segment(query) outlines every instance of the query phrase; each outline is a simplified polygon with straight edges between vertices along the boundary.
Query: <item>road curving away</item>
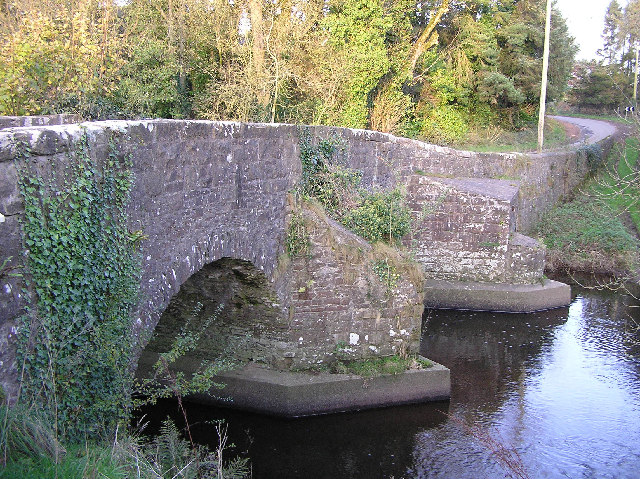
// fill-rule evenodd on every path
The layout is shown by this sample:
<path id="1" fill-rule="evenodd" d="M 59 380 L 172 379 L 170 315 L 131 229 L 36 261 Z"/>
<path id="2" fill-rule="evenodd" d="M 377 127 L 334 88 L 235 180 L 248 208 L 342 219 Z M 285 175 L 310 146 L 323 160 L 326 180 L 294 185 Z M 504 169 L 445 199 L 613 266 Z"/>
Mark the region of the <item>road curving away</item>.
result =
<path id="1" fill-rule="evenodd" d="M 581 133 L 579 143 L 583 143 L 591 144 L 596 143 L 616 133 L 617 127 L 613 124 L 605 121 L 585 118 L 580 118 L 560 116 L 552 116 L 548 117 L 559 121 L 569 123 L 577 126 L 581 129 Z"/>

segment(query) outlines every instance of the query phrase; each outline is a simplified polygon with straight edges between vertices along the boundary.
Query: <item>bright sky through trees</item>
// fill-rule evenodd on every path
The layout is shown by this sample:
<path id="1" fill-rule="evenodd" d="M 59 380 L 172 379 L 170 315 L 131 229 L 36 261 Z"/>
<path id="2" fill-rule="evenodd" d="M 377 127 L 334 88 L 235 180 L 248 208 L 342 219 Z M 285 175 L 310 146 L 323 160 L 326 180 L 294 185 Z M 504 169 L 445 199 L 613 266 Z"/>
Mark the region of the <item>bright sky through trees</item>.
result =
<path id="1" fill-rule="evenodd" d="M 601 35 L 604 27 L 604 19 L 610 0 L 556 0 L 555 7 L 559 9 L 565 18 L 570 34 L 575 37 L 576 43 L 580 48 L 576 58 L 579 60 L 589 60 L 597 57 L 596 51 L 601 48 L 603 43 Z M 623 9 L 627 4 L 627 0 L 619 0 L 619 3 Z"/>

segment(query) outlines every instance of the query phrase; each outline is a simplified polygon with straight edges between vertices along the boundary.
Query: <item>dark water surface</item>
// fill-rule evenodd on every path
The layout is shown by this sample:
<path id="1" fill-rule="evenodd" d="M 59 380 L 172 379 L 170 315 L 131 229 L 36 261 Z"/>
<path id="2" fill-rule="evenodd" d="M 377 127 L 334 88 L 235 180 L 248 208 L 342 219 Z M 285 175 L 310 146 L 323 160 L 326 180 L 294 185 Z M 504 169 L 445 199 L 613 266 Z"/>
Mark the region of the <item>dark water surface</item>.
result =
<path id="1" fill-rule="evenodd" d="M 294 420 L 286 420 L 190 405 L 190 421 L 195 423 L 196 440 L 216 445 L 215 431 L 204 421 L 225 417 L 236 452 L 250 456 L 254 478 L 505 478 L 506 470 L 487 446 L 492 441 L 516 450 L 530 478 L 640 478 L 640 335 L 632 327 L 634 320 L 640 322 L 640 310 L 633 307 L 637 302 L 622 294 L 574 288 L 575 299 L 570 307 L 534 314 L 502 314 L 454 311 L 426 311 L 423 325 L 422 354 L 452 369 L 452 398 L 447 402 Z M 161 416 L 167 410 L 157 409 L 151 414 Z"/>

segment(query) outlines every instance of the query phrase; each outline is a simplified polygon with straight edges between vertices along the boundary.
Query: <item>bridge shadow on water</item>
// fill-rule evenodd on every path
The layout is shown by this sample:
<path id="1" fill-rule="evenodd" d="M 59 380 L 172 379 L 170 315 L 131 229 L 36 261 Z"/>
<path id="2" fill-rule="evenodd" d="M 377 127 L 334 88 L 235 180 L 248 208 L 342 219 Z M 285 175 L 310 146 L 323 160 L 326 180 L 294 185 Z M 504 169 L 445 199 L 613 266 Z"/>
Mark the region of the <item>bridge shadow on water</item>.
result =
<path id="1" fill-rule="evenodd" d="M 302 418 L 290 420 L 227 409 L 212 408 L 192 403 L 186 404 L 193 432 L 198 442 L 213 447 L 217 446 L 217 434 L 210 421 L 214 419 L 224 419 L 229 426 L 229 437 L 235 448 L 229 451 L 229 459 L 235 454 L 250 458 L 254 478 L 282 478 L 403 477 L 406 471 L 407 464 L 411 464 L 414 447 L 414 437 L 424 430 L 438 427 L 446 422 L 449 405 L 448 401 L 428 404 L 404 406 L 385 409 Z M 180 418 L 175 401 L 163 401 L 151 410 L 144 411 L 153 427 L 149 432 L 154 432 L 162 419 L 169 415 L 179 424 Z"/>

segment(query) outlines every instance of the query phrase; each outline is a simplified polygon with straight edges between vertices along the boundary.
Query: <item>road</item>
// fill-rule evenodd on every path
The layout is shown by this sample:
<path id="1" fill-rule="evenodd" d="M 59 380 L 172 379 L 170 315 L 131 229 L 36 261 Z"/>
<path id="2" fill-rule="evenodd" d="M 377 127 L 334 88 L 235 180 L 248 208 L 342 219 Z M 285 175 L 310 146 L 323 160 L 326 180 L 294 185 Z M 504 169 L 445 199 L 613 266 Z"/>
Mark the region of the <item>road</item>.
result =
<path id="1" fill-rule="evenodd" d="M 615 125 L 605 121 L 583 118 L 579 118 L 560 116 L 549 116 L 556 120 L 573 124 L 579 127 L 581 131 L 580 143 L 584 142 L 588 144 L 593 144 L 615 133 L 617 129 Z"/>

